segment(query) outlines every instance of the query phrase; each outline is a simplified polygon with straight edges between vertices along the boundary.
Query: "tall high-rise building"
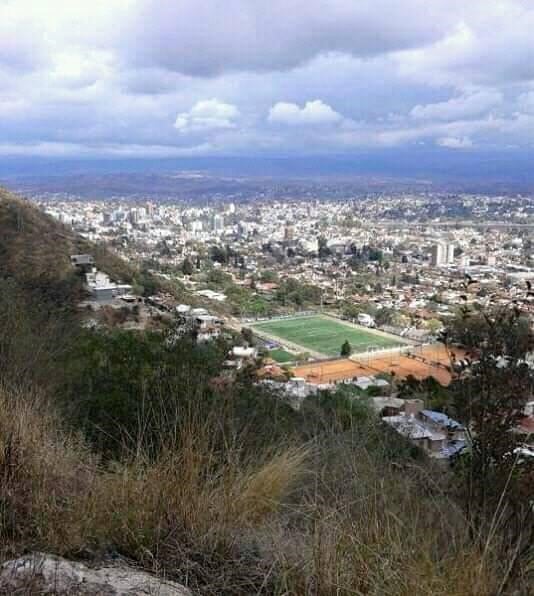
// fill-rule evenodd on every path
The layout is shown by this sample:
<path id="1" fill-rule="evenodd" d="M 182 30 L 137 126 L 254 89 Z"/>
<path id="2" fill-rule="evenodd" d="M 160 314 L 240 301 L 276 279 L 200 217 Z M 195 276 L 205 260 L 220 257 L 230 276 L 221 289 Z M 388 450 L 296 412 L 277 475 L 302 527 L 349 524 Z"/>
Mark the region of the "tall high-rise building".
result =
<path id="1" fill-rule="evenodd" d="M 198 220 L 193 220 L 195 221 L 191 221 L 189 225 L 192 232 L 195 234 L 202 232 L 203 226 L 203 225 L 202 221 Z"/>
<path id="2" fill-rule="evenodd" d="M 455 245 L 451 243 L 447 244 L 447 264 L 453 264 L 454 262 L 454 257 Z"/>
<path id="3" fill-rule="evenodd" d="M 224 228 L 224 218 L 222 214 L 215 214 L 213 218 L 213 231 L 218 232 L 222 232 Z"/>
<path id="4" fill-rule="evenodd" d="M 443 243 L 439 242 L 432 246 L 431 251 L 431 264 L 434 266 L 440 266 L 446 264 L 446 247 Z"/>
<path id="5" fill-rule="evenodd" d="M 455 247 L 454 244 L 442 242 L 438 242 L 432 246 L 431 251 L 431 264 L 434 266 L 445 266 L 454 263 L 454 251 Z"/>
<path id="6" fill-rule="evenodd" d="M 129 217 L 131 224 L 135 224 L 139 223 L 140 219 L 140 215 L 138 209 L 134 208 L 129 211 Z"/>

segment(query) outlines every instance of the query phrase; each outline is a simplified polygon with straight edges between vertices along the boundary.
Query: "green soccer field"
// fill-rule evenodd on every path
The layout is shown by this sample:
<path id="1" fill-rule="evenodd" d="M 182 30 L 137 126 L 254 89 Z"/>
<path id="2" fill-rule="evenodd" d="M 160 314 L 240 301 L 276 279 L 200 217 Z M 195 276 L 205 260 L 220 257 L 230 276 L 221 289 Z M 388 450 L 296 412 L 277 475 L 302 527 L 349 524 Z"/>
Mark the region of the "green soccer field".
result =
<path id="1" fill-rule="evenodd" d="M 341 346 L 346 339 L 351 345 L 353 352 L 363 352 L 370 348 L 386 348 L 402 345 L 402 340 L 386 337 L 342 323 L 330 318 L 317 315 L 287 319 L 267 321 L 255 324 L 251 327 L 258 331 L 302 347 L 303 351 L 310 350 L 329 356 L 336 356 L 340 354 Z"/>

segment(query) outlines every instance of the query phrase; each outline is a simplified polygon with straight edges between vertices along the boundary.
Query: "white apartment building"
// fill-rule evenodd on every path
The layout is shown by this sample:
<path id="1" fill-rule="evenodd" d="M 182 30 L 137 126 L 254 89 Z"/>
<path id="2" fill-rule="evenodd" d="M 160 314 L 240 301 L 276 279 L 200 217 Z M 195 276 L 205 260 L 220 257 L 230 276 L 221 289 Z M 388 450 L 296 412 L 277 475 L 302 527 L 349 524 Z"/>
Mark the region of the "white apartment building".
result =
<path id="1" fill-rule="evenodd" d="M 432 246 L 431 251 L 431 264 L 436 267 L 449 265 L 454 263 L 454 255 L 455 245 L 451 243 L 438 242 Z"/>

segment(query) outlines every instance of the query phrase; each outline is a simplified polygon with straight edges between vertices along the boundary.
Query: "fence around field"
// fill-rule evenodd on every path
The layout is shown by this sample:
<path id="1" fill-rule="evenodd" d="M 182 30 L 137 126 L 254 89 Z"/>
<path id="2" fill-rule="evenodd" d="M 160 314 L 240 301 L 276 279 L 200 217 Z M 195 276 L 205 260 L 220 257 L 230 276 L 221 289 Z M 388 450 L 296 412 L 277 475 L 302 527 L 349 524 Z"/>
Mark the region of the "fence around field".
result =
<path id="1" fill-rule="evenodd" d="M 310 310 L 284 315 L 279 315 L 271 317 L 247 318 L 241 319 L 242 325 L 247 323 L 253 326 L 258 324 L 265 323 L 288 320 L 293 320 L 313 316 L 322 317 L 326 319 L 331 319 L 343 325 L 369 333 L 370 335 L 374 335 L 399 342 L 398 346 L 409 345 L 413 346 L 419 344 L 421 340 L 407 336 L 403 336 L 397 333 L 393 333 L 387 330 L 383 330 L 358 324 L 352 319 L 348 319 L 330 312 L 326 313 L 321 311 L 314 311 Z M 253 330 L 259 337 L 258 328 L 253 328 Z"/>
<path id="2" fill-rule="evenodd" d="M 316 311 L 299 311 L 298 313 L 294 313 L 285 315 L 278 315 L 270 317 L 254 317 L 256 318 L 249 317 L 241 318 L 240 321 L 243 324 L 250 324 L 254 325 L 258 323 L 275 321 L 282 320 L 297 319 L 297 318 L 313 316 L 320 316 L 324 314 Z"/>
<path id="3" fill-rule="evenodd" d="M 401 345 L 386 347 L 378 347 L 370 346 L 365 350 L 351 354 L 350 359 L 354 361 L 361 362 L 366 360 L 369 363 L 371 359 L 383 357 L 390 355 L 393 357 L 396 354 L 411 353 L 414 349 L 420 347 L 412 344 L 403 344 Z"/>
<path id="4" fill-rule="evenodd" d="M 394 350 L 388 350 L 378 349 L 353 355 L 348 359 L 338 358 L 326 359 L 299 364 L 293 369 L 296 375 L 301 376 L 312 382 L 327 383 L 350 382 L 356 378 L 365 377 L 374 377 L 382 373 L 394 375 L 401 379 L 411 376 L 421 379 L 431 376 L 443 385 L 448 385 L 452 377 L 447 353 L 443 348 L 435 344 L 426 344 L 414 346 L 403 346 Z"/>

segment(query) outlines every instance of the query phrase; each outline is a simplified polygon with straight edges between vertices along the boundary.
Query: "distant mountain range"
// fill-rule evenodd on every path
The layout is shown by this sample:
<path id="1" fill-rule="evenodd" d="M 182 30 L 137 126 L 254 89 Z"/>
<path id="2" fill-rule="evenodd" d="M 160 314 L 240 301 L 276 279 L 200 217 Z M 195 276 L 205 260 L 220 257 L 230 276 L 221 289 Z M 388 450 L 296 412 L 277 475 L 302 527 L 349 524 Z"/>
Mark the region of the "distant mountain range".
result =
<path id="1" fill-rule="evenodd" d="M 31 158 L 7 158 L 0 163 L 0 179 L 11 188 L 31 192 L 66 192 L 83 196 L 108 197 L 112 195 L 134 196 L 150 194 L 155 197 L 188 195 L 194 197 L 214 196 L 260 196 L 264 193 L 277 198 L 290 191 L 294 196 L 328 197 L 347 192 L 378 192 L 388 190 L 426 190 L 479 192 L 501 194 L 534 191 L 534 152 L 511 149 L 506 151 L 452 150 L 440 148 L 422 147 L 403 151 L 397 149 L 377 150 L 348 156 L 330 157 L 313 156 L 297 158 L 248 157 L 224 157 L 150 160 L 146 159 L 88 160 Z"/>

